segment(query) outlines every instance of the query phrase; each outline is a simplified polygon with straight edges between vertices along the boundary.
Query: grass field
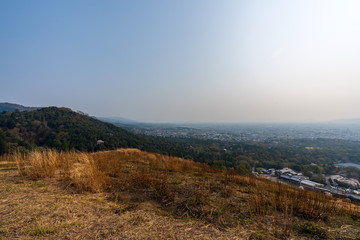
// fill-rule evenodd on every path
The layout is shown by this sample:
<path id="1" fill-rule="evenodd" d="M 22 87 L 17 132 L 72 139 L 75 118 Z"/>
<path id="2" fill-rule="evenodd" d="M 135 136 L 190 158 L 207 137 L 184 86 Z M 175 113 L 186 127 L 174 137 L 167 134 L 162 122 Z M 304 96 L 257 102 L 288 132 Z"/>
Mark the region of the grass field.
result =
<path id="1" fill-rule="evenodd" d="M 360 239 L 360 205 L 348 201 L 333 198 L 251 176 L 240 175 L 233 171 L 219 169 L 187 160 L 144 152 L 134 149 L 121 149 L 94 153 L 43 151 L 36 151 L 23 155 L 2 156 L 0 162 L 0 238 L 9 239 L 15 238 L 24 239 L 42 238 L 47 239 L 229 239 Z"/>

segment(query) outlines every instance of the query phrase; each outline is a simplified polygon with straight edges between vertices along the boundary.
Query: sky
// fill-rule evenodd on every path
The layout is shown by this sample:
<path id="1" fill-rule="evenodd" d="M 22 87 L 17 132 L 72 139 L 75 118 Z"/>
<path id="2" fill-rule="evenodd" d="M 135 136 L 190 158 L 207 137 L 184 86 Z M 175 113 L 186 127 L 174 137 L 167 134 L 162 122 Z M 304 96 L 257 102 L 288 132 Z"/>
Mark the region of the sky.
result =
<path id="1" fill-rule="evenodd" d="M 0 102 L 10 102 L 30 106 L 50 106 L 67 107 L 101 117 L 116 116 L 146 122 L 310 122 L 360 117 L 360 1 L 354 0 L 246 0 L 228 0 L 120 1 L 64 0 L 60 1 L 24 0 L 0 1 Z"/>

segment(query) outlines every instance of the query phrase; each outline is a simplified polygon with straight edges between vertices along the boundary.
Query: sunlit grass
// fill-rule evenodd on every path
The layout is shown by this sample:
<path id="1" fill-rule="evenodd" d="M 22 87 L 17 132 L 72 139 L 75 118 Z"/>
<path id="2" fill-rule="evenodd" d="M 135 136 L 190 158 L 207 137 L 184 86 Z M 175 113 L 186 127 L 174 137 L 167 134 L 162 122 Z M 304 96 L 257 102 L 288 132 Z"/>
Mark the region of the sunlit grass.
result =
<path id="1" fill-rule="evenodd" d="M 232 170 L 224 170 L 180 158 L 145 152 L 135 149 L 121 149 L 113 151 L 106 151 L 93 153 L 71 152 L 59 152 L 51 150 L 31 152 L 27 154 L 14 154 L 11 161 L 16 161 L 20 175 L 36 180 L 44 178 L 56 178 L 67 188 L 71 188 L 79 192 L 85 191 L 92 192 L 106 192 L 112 195 L 109 199 L 116 203 L 121 201 L 122 192 L 130 191 L 139 195 L 138 198 L 143 200 L 150 199 L 157 201 L 173 215 L 182 219 L 200 219 L 220 227 L 233 227 L 245 222 L 254 223 L 258 228 L 270 231 L 274 236 L 289 237 L 295 226 L 296 219 L 302 219 L 306 221 L 325 221 L 337 215 L 360 215 L 360 209 L 359 205 L 289 186 L 284 184 L 271 182 L 251 175 L 241 175 Z M 32 183 L 33 187 L 42 187 L 46 185 L 39 181 Z"/>

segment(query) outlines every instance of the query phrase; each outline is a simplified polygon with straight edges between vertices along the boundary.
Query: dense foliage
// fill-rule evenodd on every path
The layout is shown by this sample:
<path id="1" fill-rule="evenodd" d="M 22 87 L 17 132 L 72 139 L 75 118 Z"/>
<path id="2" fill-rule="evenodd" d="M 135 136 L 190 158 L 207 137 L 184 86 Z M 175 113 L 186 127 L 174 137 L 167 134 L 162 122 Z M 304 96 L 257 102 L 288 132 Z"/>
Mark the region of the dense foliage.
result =
<path id="1" fill-rule="evenodd" d="M 186 150 L 184 157 L 222 167 L 233 168 L 240 172 L 251 167 L 272 168 L 279 169 L 285 167 L 290 167 L 297 171 L 302 172 L 307 176 L 312 177 L 323 182 L 323 178 L 322 174 L 336 174 L 340 171 L 333 165 L 340 162 L 347 162 L 360 163 L 360 142 L 331 139 L 303 139 L 285 140 L 278 142 L 236 142 L 214 141 L 204 141 L 196 139 L 168 139 L 168 141 L 180 143 L 187 146 L 182 148 Z M 347 168 L 342 171 L 348 176 L 352 176 L 360 180 L 360 176 L 355 169 L 346 170 Z"/>
<path id="2" fill-rule="evenodd" d="M 39 110 L 19 112 L 4 112 L 0 114 L 0 127 L 5 133 L 4 141 L 7 141 L 9 144 L 8 148 L 12 149 L 15 146 L 22 146 L 29 148 L 36 146 L 45 146 L 62 150 L 69 150 L 74 149 L 84 151 L 95 151 L 99 149 L 113 149 L 123 147 L 140 147 L 140 138 L 126 131 L 111 124 L 102 122 L 91 117 L 74 112 L 69 109 L 65 108 L 48 107 Z M 105 142 L 102 144 L 97 144 L 98 139 Z"/>

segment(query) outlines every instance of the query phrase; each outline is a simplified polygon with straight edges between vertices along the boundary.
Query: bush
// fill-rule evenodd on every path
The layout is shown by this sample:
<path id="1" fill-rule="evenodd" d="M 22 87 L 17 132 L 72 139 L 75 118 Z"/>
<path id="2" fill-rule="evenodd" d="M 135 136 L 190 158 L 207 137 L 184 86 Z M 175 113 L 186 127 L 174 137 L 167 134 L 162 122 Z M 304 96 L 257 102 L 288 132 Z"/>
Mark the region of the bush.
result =
<path id="1" fill-rule="evenodd" d="M 318 224 L 307 222 L 309 223 L 297 223 L 296 226 L 300 231 L 301 232 L 309 234 L 321 239 L 326 239 L 327 237 L 327 231 L 319 225 Z"/>

